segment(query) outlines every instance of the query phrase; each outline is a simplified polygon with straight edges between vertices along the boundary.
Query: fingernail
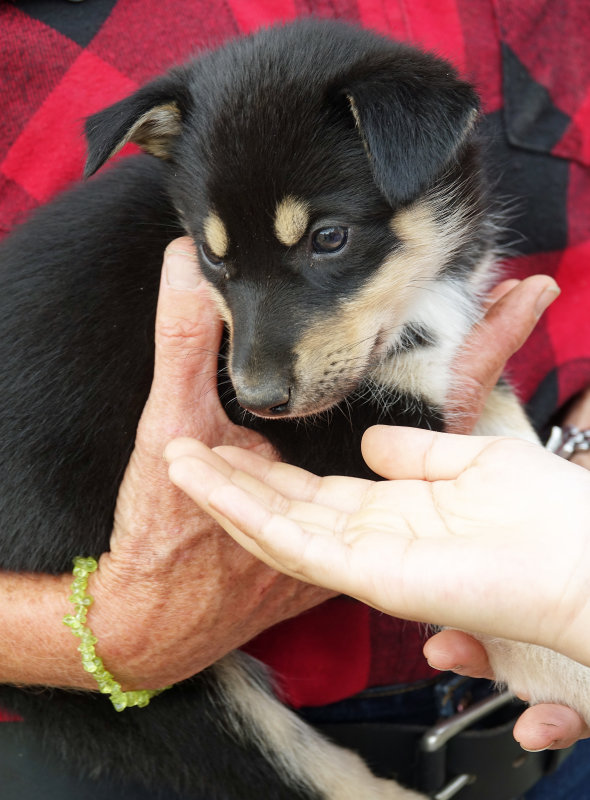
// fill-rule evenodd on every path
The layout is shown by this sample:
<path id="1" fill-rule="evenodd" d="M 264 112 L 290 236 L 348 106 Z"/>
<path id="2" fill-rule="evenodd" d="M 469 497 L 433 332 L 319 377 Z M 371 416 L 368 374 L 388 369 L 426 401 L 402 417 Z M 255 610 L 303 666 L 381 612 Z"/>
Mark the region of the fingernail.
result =
<path id="1" fill-rule="evenodd" d="M 439 671 L 448 671 L 459 672 L 464 669 L 463 665 L 458 664 L 450 667 L 448 666 L 438 666 L 430 661 L 428 659 L 427 662 L 430 667 Z"/>
<path id="2" fill-rule="evenodd" d="M 544 747 L 533 749 L 524 747 L 519 741 L 518 743 L 523 750 L 530 753 L 535 753 L 542 752 L 550 748 L 553 743 L 550 744 Z"/>
<path id="3" fill-rule="evenodd" d="M 192 290 L 197 289 L 201 281 L 197 265 L 193 253 L 174 250 L 167 250 L 165 257 L 165 269 L 167 285 L 176 290 Z"/>
<path id="4" fill-rule="evenodd" d="M 557 284 L 553 284 L 553 285 L 546 287 L 537 298 L 535 306 L 535 312 L 538 320 L 541 316 L 551 303 L 558 297 L 561 292 Z"/>

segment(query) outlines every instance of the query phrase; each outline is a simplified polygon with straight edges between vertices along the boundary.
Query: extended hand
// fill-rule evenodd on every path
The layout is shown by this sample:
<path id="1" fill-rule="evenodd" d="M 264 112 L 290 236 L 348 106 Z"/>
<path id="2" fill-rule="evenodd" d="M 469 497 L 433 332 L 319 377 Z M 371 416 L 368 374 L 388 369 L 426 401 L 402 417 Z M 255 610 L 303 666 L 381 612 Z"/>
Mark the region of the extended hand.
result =
<path id="1" fill-rule="evenodd" d="M 302 470 L 233 448 L 209 449 L 191 440 L 176 441 L 167 448 L 171 478 L 220 522 L 237 541 L 268 564 L 298 578 L 327 586 L 397 616 L 543 644 L 571 655 L 580 653 L 579 605 L 590 570 L 587 553 L 590 512 L 590 474 L 532 444 L 503 438 L 458 436 L 404 428 L 375 427 L 366 432 L 362 450 L 369 467 L 390 480 L 381 482 L 339 477 L 318 478 Z"/>

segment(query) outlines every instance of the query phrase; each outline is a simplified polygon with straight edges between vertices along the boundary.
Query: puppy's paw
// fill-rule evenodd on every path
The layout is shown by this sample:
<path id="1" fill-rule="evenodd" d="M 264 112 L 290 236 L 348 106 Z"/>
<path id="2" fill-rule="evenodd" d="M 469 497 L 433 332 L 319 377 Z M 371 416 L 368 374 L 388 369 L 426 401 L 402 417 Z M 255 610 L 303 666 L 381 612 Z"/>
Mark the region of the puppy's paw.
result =
<path id="1" fill-rule="evenodd" d="M 564 656 L 544 647 L 477 635 L 477 639 L 482 642 L 487 652 L 496 680 L 505 685 L 518 696 L 524 699 L 531 705 L 542 703 L 555 703 L 571 707 L 590 725 L 590 669 Z"/>

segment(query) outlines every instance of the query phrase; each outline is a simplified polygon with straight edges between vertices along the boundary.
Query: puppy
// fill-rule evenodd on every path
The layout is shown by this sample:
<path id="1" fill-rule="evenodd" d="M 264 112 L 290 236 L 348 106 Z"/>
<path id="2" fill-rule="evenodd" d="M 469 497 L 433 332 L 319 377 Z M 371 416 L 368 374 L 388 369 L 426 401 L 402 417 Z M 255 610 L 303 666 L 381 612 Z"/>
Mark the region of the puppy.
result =
<path id="1" fill-rule="evenodd" d="M 235 41 L 169 73 L 87 120 L 88 177 L 130 140 L 150 154 L 131 158 L 62 196 L 9 237 L 0 250 L 0 350 L 3 367 L 0 394 L 0 568 L 10 571 L 68 572 L 75 554 L 98 555 L 108 549 L 114 504 L 152 378 L 154 316 L 163 248 L 175 237 L 187 232 L 197 244 L 201 267 L 228 328 L 226 366 L 233 391 L 221 395 L 231 417 L 264 433 L 287 460 L 321 473 L 368 475 L 358 447 L 363 430 L 375 422 L 442 428 L 451 359 L 481 311 L 481 300 L 495 275 L 495 225 L 479 161 L 477 97 L 446 62 L 342 24 L 307 20 Z M 262 668 L 244 655 L 232 654 L 192 679 L 170 689 L 144 709 L 116 714 L 102 696 L 54 690 L 42 693 L 2 687 L 0 705 L 23 714 L 47 746 L 89 775 L 105 773 L 202 798 L 304 798 L 409 800 L 419 795 L 374 776 L 357 756 L 326 741 L 275 700 Z M 536 648 L 497 642 L 489 650 L 497 674 L 538 700 L 575 701 L 590 721 L 588 700 L 568 695 L 568 675 L 588 687 L 588 671 L 559 657 Z M 535 437 L 518 404 L 505 386 L 493 393 L 478 431 Z M 299 418 L 311 416 L 314 426 L 300 425 Z M 344 413 L 322 413 L 342 405 Z"/>

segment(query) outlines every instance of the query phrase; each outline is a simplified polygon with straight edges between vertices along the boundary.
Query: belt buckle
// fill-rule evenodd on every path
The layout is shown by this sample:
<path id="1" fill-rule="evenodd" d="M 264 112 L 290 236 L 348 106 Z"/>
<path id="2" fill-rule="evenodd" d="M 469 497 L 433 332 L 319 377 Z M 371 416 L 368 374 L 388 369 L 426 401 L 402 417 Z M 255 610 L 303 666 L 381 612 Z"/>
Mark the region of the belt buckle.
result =
<path id="1" fill-rule="evenodd" d="M 419 744 L 420 780 L 420 790 L 432 796 L 433 800 L 450 800 L 462 789 L 474 781 L 476 776 L 465 773 L 447 780 L 446 747 L 450 740 L 468 728 L 513 700 L 515 695 L 508 690 L 475 703 L 465 710 L 429 728 L 422 737 Z"/>

